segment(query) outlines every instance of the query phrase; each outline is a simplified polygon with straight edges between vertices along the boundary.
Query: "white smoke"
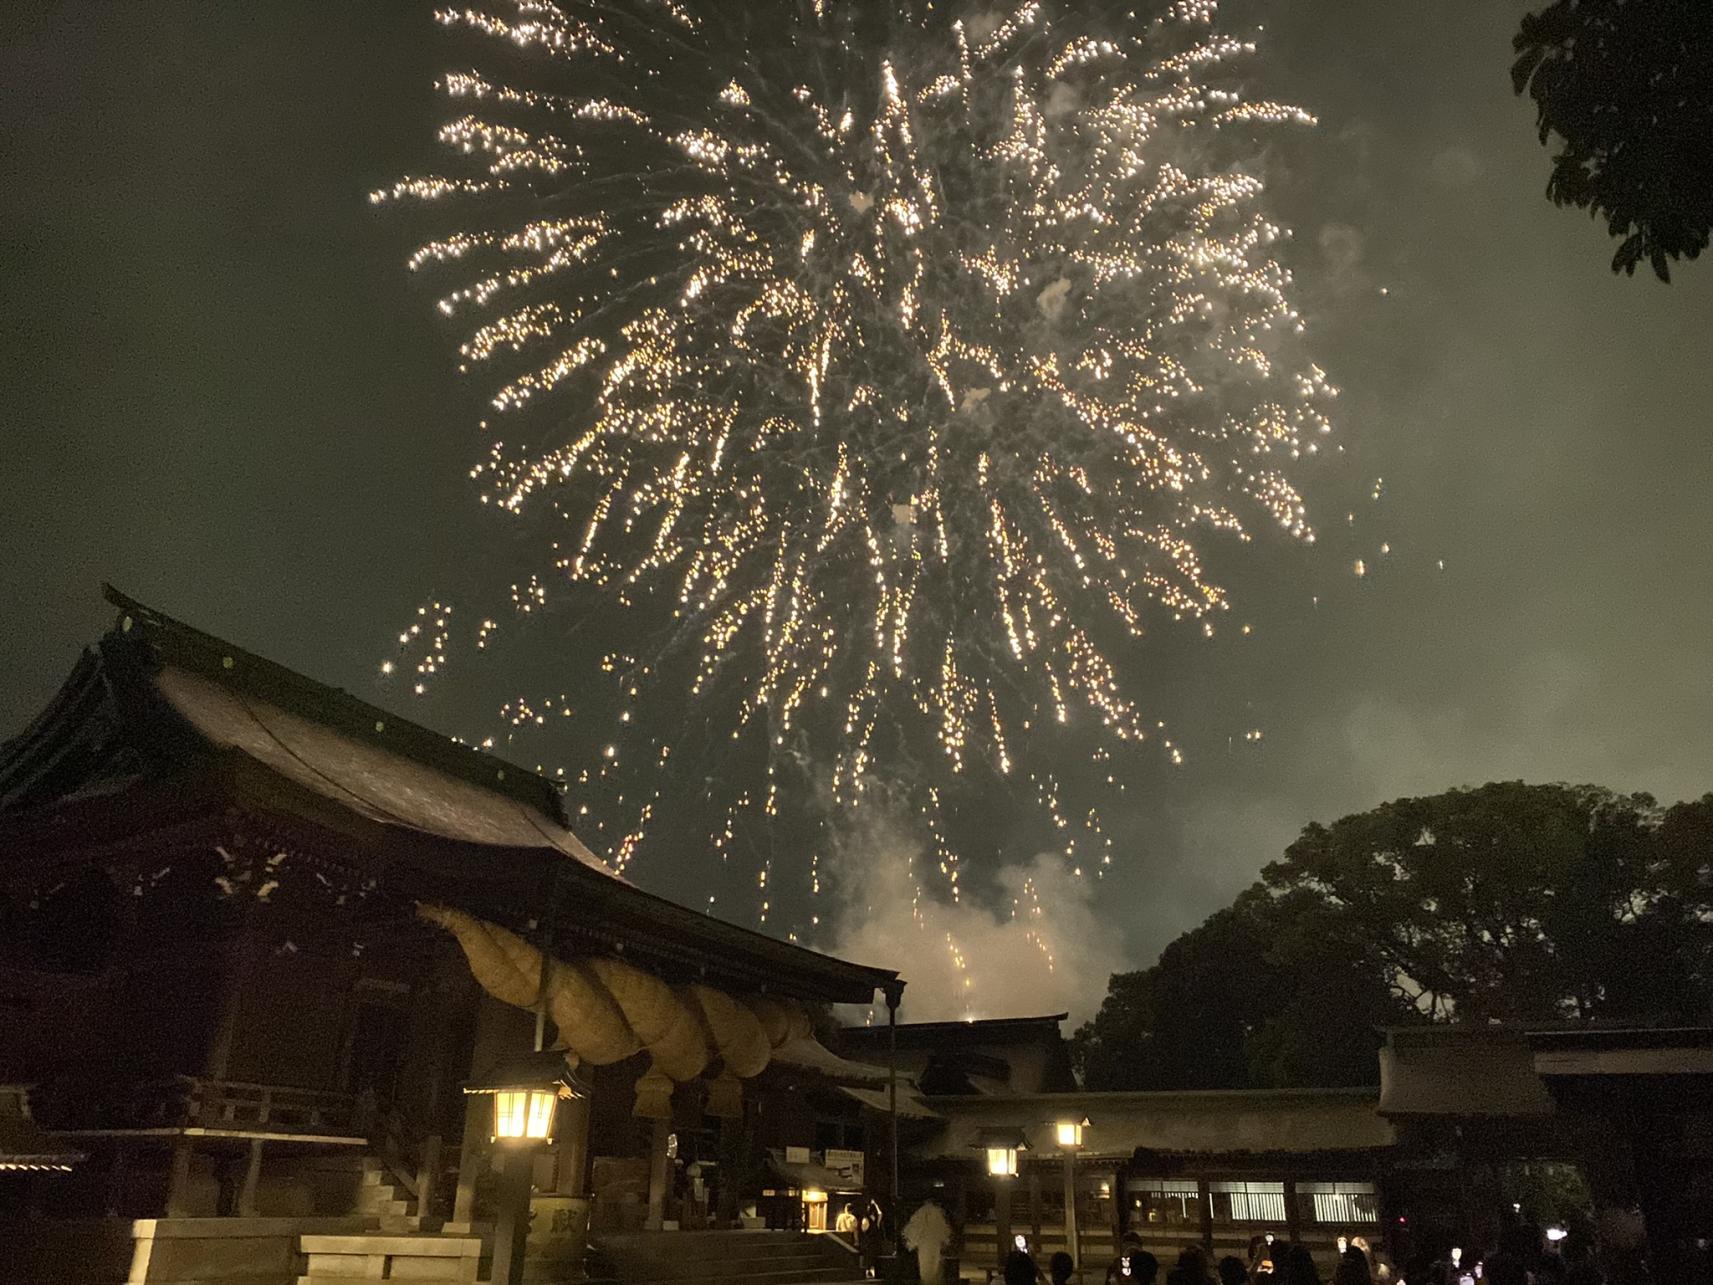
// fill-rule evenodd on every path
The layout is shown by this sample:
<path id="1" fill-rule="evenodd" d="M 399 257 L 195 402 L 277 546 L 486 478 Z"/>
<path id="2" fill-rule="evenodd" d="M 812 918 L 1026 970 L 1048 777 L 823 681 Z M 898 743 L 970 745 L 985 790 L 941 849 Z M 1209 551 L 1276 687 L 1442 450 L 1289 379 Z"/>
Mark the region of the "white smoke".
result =
<path id="1" fill-rule="evenodd" d="M 973 1019 L 1071 1012 L 1070 1028 L 1093 1015 L 1105 994 L 1110 974 L 1129 968 L 1119 934 L 1095 913 L 1096 890 L 1107 885 L 1075 875 L 1060 855 L 1048 854 L 998 870 L 991 904 L 979 904 L 967 889 L 958 903 L 932 890 L 945 886 L 935 858 L 903 835 L 898 827 L 873 822 L 847 838 L 833 855 L 830 871 L 840 898 L 831 950 L 842 958 L 899 970 L 907 984 L 901 1013 L 910 1021 Z M 914 873 L 925 887 L 918 898 Z"/>
<path id="2" fill-rule="evenodd" d="M 1038 310 L 1048 321 L 1056 323 L 1062 320 L 1067 310 L 1072 283 L 1067 277 L 1061 277 L 1048 284 L 1037 296 L 1036 301 Z"/>

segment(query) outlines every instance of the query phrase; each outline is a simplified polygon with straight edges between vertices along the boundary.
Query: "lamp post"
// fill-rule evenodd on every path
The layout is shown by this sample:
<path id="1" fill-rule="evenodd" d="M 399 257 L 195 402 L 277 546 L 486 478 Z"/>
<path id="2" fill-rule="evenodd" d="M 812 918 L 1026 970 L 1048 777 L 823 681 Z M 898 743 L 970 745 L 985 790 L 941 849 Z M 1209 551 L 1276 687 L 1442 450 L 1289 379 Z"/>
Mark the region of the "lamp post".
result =
<path id="1" fill-rule="evenodd" d="M 1057 1121 L 1055 1125 L 1056 1140 L 1064 1158 L 1064 1222 L 1067 1250 L 1076 1268 L 1081 1268 L 1080 1231 L 1077 1215 L 1076 1198 L 1076 1157 L 1082 1146 L 1084 1130 L 1092 1124 L 1088 1117 Z"/>
<path id="2" fill-rule="evenodd" d="M 1002 1268 L 1011 1246 L 1010 1225 L 1010 1202 L 1012 1181 L 1018 1174 L 1018 1153 L 1030 1148 L 1026 1136 L 1020 1128 L 982 1129 L 973 1147 L 985 1152 L 988 1173 L 995 1183 L 995 1215 L 998 1262 Z"/>
<path id="3" fill-rule="evenodd" d="M 490 1280 L 497 1285 L 520 1285 L 523 1277 L 534 1156 L 538 1149 L 551 1142 L 558 1099 L 580 1096 L 561 1052 L 534 1052 L 503 1063 L 486 1076 L 465 1086 L 466 1095 L 491 1095 L 494 1100 L 492 1140 L 502 1153 L 496 1231 Z"/>

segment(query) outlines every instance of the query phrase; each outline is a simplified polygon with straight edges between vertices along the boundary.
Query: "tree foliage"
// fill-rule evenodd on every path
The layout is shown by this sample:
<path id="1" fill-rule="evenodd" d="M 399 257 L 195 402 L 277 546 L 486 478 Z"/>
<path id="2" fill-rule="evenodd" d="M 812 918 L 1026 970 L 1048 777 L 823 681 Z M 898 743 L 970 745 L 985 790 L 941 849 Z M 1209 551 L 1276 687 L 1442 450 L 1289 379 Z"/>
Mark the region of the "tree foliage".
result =
<path id="1" fill-rule="evenodd" d="M 1540 140 L 1559 139 L 1547 195 L 1560 206 L 1576 206 L 1606 219 L 1611 235 L 1623 238 L 1612 264 L 1629 275 L 1645 259 L 1661 280 L 1669 280 L 1669 259 L 1696 258 L 1708 244 L 1713 218 L 1713 5 L 1704 0 L 1557 0 L 1541 11 L 1525 16 L 1514 42 L 1513 83 L 1518 94 L 1527 92 L 1536 105 Z"/>
<path id="2" fill-rule="evenodd" d="M 1379 1026 L 1429 1020 L 1700 1022 L 1713 1015 L 1713 795 L 1662 810 L 1650 796 L 1585 787 L 1506 782 L 1391 802 L 1327 825 L 1312 824 L 1237 902 L 1171 944 L 1152 968 L 1114 976 L 1100 1013 L 1075 1036 L 1090 1088 L 1172 1088 L 1371 1083 Z"/>
<path id="3" fill-rule="evenodd" d="M 1365 958 L 1360 944 L 1343 937 L 1313 897 L 1294 893 L 1277 896 L 1259 885 L 1169 945 L 1153 968 L 1112 976 L 1107 997 L 1094 1020 L 1078 1030 L 1073 1042 L 1088 1087 L 1098 1089 L 1230 1088 L 1297 1084 L 1356 1085 L 1374 1081 L 1378 1027 L 1409 1020 L 1409 1010 L 1393 996 L 1375 962 Z"/>
<path id="4" fill-rule="evenodd" d="M 1712 899 L 1707 876 L 1713 853 L 1705 841 L 1713 796 L 1663 812 L 1646 794 L 1622 795 L 1601 788 L 1507 782 L 1392 802 L 1325 827 L 1314 823 L 1262 877 L 1269 889 L 1310 893 L 1370 944 L 1395 991 L 1428 1017 L 1473 1020 L 1694 1020 L 1706 1013 Z"/>

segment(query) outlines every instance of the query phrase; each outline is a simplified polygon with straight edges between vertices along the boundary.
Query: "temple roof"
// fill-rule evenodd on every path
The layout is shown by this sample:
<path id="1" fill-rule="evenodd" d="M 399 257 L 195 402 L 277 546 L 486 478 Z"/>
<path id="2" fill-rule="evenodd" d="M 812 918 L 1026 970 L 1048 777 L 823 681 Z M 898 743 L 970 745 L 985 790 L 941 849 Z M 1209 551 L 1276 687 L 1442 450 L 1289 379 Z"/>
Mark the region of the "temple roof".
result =
<path id="1" fill-rule="evenodd" d="M 1066 1013 L 1033 1016 L 899 1023 L 895 1033 L 898 1062 L 928 1094 L 1009 1094 L 1069 1091 L 1077 1086 L 1069 1050 L 1060 1029 Z M 885 1025 L 844 1027 L 839 1034 L 843 1051 L 859 1058 L 885 1056 L 895 1036 Z"/>
<path id="2" fill-rule="evenodd" d="M 1048 1015 L 897 1023 L 895 1037 L 899 1048 L 945 1048 L 970 1046 L 983 1047 L 1001 1045 L 1057 1045 L 1061 1040 L 1061 1024 L 1069 1017 L 1067 1012 Z M 891 1037 L 885 1025 L 854 1025 L 843 1028 L 842 1037 L 854 1046 L 885 1045 Z"/>
<path id="3" fill-rule="evenodd" d="M 16 1084 L 0 1084 L 0 1171 L 67 1171 L 87 1158 L 70 1144 L 40 1127 L 30 1115 L 28 1086 Z"/>
<path id="4" fill-rule="evenodd" d="M 534 777 L 520 767 L 480 755 L 464 770 L 410 756 L 385 735 L 390 720 L 379 716 L 369 725 L 375 735 L 365 738 L 251 695 L 241 687 L 166 664 L 154 676 L 155 687 L 173 709 L 214 748 L 239 751 L 277 774 L 373 821 L 456 840 L 514 847 L 550 847 L 607 875 L 614 873 L 565 826 L 556 790 L 505 792 L 494 787 L 509 779 Z"/>
<path id="5" fill-rule="evenodd" d="M 965 1160 L 974 1155 L 984 1129 L 1020 1128 L 1036 1154 L 1058 1155 L 1053 1122 L 1072 1117 L 1088 1117 L 1081 1154 L 1088 1158 L 1128 1159 L 1134 1155 L 1222 1157 L 1362 1152 L 1388 1147 L 1396 1141 L 1393 1125 L 1377 1113 L 1378 1089 L 1293 1089 L 1141 1092 L 1077 1092 L 984 1097 L 925 1096 L 926 1105 L 945 1118 L 946 1124 L 916 1150 L 923 1156 Z"/>
<path id="6" fill-rule="evenodd" d="M 260 823 L 270 836 L 283 829 L 322 866 L 344 865 L 404 896 L 444 902 L 527 933 L 551 917 L 560 943 L 618 952 L 689 975 L 828 1002 L 870 1002 L 875 991 L 898 988 L 897 972 L 852 964 L 716 920 L 641 890 L 615 874 L 572 834 L 559 786 L 538 774 L 448 738 L 174 619 L 108 587 L 105 595 L 120 613 L 114 628 L 84 655 L 52 703 L 24 732 L 0 745 L 0 874 L 15 877 L 158 850 L 163 842 L 214 842 L 236 814 Z"/>

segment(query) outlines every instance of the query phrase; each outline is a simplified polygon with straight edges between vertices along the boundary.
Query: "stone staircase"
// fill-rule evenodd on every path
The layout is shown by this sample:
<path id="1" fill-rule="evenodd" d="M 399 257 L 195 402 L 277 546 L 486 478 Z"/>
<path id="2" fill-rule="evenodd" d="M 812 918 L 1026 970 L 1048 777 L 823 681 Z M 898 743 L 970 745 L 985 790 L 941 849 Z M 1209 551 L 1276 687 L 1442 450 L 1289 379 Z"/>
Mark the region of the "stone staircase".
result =
<path id="1" fill-rule="evenodd" d="M 731 1230 L 723 1231 L 669 1231 L 594 1236 L 590 1256 L 594 1276 L 624 1285 L 800 1285 L 858 1281 L 863 1275 L 857 1255 L 831 1236 L 781 1231 Z"/>
<path id="2" fill-rule="evenodd" d="M 315 1208 L 325 1214 L 371 1219 L 374 1227 L 382 1232 L 403 1234 L 424 1231 L 424 1224 L 413 1194 L 379 1156 L 347 1153 L 303 1158 L 294 1171 L 294 1178 L 312 1192 Z"/>
<path id="3" fill-rule="evenodd" d="M 421 1231 L 423 1224 L 413 1197 L 403 1190 L 382 1159 L 364 1154 L 359 1163 L 359 1181 L 356 1193 L 354 1212 L 376 1217 L 383 1232 L 403 1233 Z"/>
<path id="4" fill-rule="evenodd" d="M 299 1247 L 307 1270 L 297 1278 L 298 1285 L 348 1285 L 353 1282 L 392 1279 L 406 1279 L 439 1282 L 474 1282 L 490 1249 L 480 1236 L 438 1236 L 438 1220 L 422 1217 L 414 1199 L 382 1158 L 367 1154 L 322 1161 L 318 1179 L 349 1207 L 350 1214 L 369 1220 L 373 1230 L 348 1234 L 302 1236 Z"/>

